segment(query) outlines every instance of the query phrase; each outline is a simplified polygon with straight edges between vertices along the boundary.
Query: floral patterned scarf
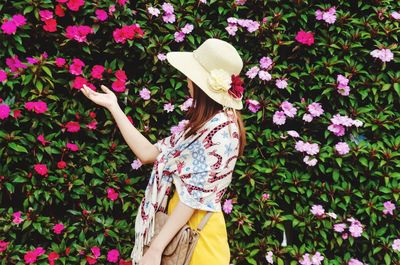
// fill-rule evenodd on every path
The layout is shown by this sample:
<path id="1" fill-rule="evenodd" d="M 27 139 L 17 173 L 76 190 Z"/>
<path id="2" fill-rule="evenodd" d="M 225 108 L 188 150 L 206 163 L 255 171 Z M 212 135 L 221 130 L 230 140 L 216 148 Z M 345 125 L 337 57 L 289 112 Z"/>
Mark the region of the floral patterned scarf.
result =
<path id="1" fill-rule="evenodd" d="M 132 264 L 137 264 L 143 255 L 143 245 L 149 243 L 154 234 L 154 216 L 157 211 L 166 212 L 167 202 L 172 183 L 173 182 L 178 193 L 180 201 L 193 208 L 213 212 L 221 211 L 221 198 L 231 182 L 232 176 L 238 155 L 239 145 L 239 132 L 234 118 L 221 110 L 208 121 L 194 134 L 184 140 L 183 131 L 171 135 L 158 141 L 155 145 L 161 152 L 157 157 L 153 167 L 149 181 L 145 191 L 145 195 L 140 204 L 135 223 L 135 244 L 131 254 Z"/>

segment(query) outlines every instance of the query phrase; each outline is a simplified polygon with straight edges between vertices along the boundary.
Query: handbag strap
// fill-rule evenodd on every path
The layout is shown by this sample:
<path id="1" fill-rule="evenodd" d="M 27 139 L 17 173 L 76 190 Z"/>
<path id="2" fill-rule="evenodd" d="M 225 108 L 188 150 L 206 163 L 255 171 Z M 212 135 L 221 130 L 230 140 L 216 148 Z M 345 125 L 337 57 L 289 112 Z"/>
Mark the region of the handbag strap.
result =
<path id="1" fill-rule="evenodd" d="M 212 216 L 210 215 L 214 212 L 208 211 L 207 213 L 202 219 L 197 228 L 198 231 L 201 231 L 210 217 Z"/>

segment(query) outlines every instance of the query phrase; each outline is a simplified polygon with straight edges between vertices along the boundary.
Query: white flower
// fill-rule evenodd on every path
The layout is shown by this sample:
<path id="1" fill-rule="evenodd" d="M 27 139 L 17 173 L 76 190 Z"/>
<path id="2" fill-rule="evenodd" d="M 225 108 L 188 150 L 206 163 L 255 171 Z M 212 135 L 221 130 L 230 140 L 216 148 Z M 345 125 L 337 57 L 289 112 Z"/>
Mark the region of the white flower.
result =
<path id="1" fill-rule="evenodd" d="M 231 75 L 226 71 L 222 69 L 213 69 L 210 73 L 210 75 L 208 79 L 208 83 L 210 86 L 210 88 L 216 92 L 225 92 L 229 90 L 231 85 L 232 80 L 231 79 Z"/>

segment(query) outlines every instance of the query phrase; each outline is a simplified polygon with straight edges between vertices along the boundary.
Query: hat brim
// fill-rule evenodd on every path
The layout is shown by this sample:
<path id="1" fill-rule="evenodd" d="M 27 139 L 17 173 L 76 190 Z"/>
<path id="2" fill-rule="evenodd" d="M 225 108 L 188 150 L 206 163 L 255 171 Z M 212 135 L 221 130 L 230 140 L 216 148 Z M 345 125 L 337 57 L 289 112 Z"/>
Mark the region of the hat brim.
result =
<path id="1" fill-rule="evenodd" d="M 210 89 L 207 80 L 210 74 L 195 58 L 193 55 L 193 52 L 179 51 L 181 52 L 168 52 L 166 55 L 167 61 L 174 67 L 195 83 L 198 86 L 211 98 L 215 101 L 222 105 L 233 108 L 239 110 L 243 108 L 242 100 L 236 100 L 225 94 L 217 93 Z"/>

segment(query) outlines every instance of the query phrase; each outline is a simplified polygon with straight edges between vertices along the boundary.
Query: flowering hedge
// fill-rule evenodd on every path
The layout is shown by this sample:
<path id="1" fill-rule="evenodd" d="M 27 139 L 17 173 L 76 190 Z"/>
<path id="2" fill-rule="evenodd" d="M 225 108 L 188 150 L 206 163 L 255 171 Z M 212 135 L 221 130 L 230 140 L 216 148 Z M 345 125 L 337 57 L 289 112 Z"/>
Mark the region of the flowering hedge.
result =
<path id="1" fill-rule="evenodd" d="M 231 42 L 239 50 L 244 62 L 243 70 L 245 107 L 242 111 L 248 142 L 244 157 L 238 160 L 231 186 L 224 196 L 223 203 L 233 264 L 400 264 L 399 172 L 400 122 L 399 108 L 400 82 L 399 58 L 400 6 L 399 1 L 256 1 L 176 0 L 168 2 L 59 0 L 55 1 L 15 1 L 0 3 L 1 18 L 0 37 L 0 139 L 0 264 L 128 264 L 134 238 L 134 219 L 153 165 L 141 165 L 124 141 L 109 112 L 88 101 L 78 90 L 85 84 L 96 91 L 101 83 L 111 88 L 118 96 L 120 105 L 132 123 L 152 142 L 182 129 L 182 117 L 191 104 L 185 78 L 165 61 L 165 53 L 174 50 L 191 51 L 211 36 Z"/>

